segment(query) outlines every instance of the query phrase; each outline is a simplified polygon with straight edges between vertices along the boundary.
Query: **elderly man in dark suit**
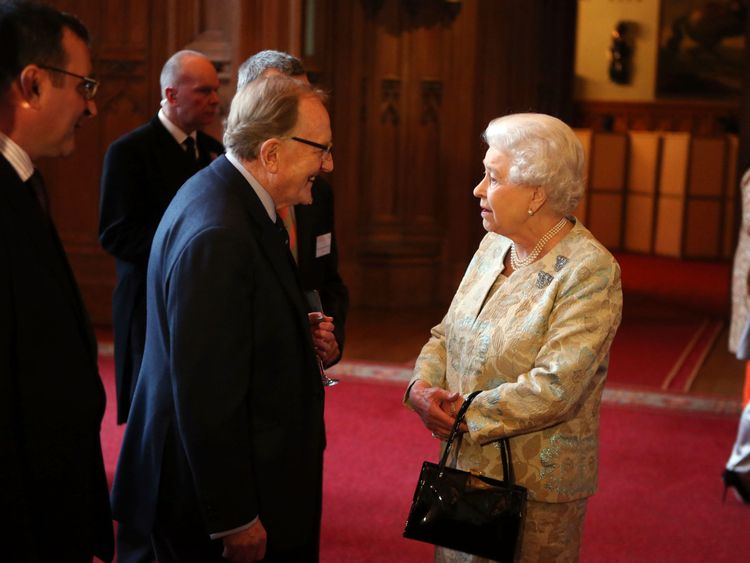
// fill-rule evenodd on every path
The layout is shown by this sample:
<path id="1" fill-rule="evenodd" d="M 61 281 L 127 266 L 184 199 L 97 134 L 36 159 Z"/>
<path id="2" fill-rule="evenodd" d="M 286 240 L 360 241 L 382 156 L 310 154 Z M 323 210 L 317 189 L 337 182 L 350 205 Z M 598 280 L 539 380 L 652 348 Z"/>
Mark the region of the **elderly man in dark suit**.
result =
<path id="1" fill-rule="evenodd" d="M 48 211 L 46 193 L 34 165 L 40 158 L 67 156 L 75 149 L 75 129 L 96 112 L 94 97 L 99 83 L 90 77 L 92 69 L 86 28 L 74 17 L 47 6 L 20 2 L 0 2 L 0 489 L 0 505 L 4 523 L 0 528 L 0 558 L 4 561 L 91 561 L 94 556 L 109 562 L 113 554 L 112 525 L 99 434 L 106 398 L 98 372 L 96 343 L 78 288 Z"/>
<path id="2" fill-rule="evenodd" d="M 115 340 L 115 362 L 118 423 L 126 422 L 132 396 L 140 367 L 145 339 L 146 313 L 146 271 L 151 242 L 162 215 L 176 192 L 185 181 L 223 152 L 223 145 L 200 130 L 211 125 L 217 115 L 219 79 L 212 62 L 199 52 L 184 50 L 176 53 L 165 63 L 161 73 L 162 106 L 158 114 L 145 124 L 116 140 L 106 152 L 101 182 L 100 219 L 100 241 L 105 250 L 116 258 L 117 283 L 113 297 L 113 320 Z"/>
<path id="3" fill-rule="evenodd" d="M 304 290 L 315 290 L 319 292 L 323 310 L 335 320 L 334 340 L 320 342 L 320 348 L 324 363 L 327 367 L 338 362 L 343 352 L 345 336 L 345 324 L 349 302 L 348 291 L 338 271 L 338 250 L 334 225 L 334 195 L 330 184 L 323 177 L 317 176 L 312 188 L 312 203 L 289 206 L 277 210 L 282 217 L 288 230 L 296 235 L 296 244 L 293 236 L 292 247 Z M 238 92 L 248 83 L 258 78 L 278 74 L 285 75 L 309 84 L 302 62 L 297 58 L 287 53 L 274 50 L 263 50 L 251 56 L 239 66 L 237 88 Z"/>
<path id="4" fill-rule="evenodd" d="M 311 187 L 318 173 L 333 170 L 331 152 L 317 150 L 306 141 L 331 147 L 330 123 L 321 93 L 300 82 L 279 76 L 254 81 L 233 99 L 224 140 L 228 152 L 191 178 L 179 191 L 165 213 L 154 238 L 148 270 L 148 322 L 146 346 L 111 497 L 116 519 L 151 535 L 159 561 L 222 561 L 222 556 L 231 561 L 317 561 L 322 489 L 324 391 L 315 359 L 307 305 L 277 208 L 311 201 Z M 329 333 L 333 332 L 330 316 L 318 326 Z"/>

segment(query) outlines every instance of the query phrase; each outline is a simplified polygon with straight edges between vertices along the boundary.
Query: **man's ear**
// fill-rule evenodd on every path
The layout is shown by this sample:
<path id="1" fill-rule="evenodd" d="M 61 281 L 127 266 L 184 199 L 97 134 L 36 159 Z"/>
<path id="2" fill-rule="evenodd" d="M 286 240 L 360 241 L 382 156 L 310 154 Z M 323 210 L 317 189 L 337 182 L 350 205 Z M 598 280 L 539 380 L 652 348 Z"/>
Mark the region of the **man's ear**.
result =
<path id="1" fill-rule="evenodd" d="M 18 78 L 19 92 L 22 101 L 31 107 L 38 108 L 40 104 L 41 91 L 44 86 L 42 83 L 42 74 L 36 65 L 29 65 L 23 69 Z"/>
<path id="2" fill-rule="evenodd" d="M 261 163 L 268 173 L 277 173 L 279 168 L 279 157 L 280 141 L 274 137 L 266 140 L 261 146 L 258 153 L 258 159 Z"/>
<path id="3" fill-rule="evenodd" d="M 173 105 L 176 101 L 176 88 L 170 86 L 165 88 L 164 92 L 164 96 L 168 103 Z"/>

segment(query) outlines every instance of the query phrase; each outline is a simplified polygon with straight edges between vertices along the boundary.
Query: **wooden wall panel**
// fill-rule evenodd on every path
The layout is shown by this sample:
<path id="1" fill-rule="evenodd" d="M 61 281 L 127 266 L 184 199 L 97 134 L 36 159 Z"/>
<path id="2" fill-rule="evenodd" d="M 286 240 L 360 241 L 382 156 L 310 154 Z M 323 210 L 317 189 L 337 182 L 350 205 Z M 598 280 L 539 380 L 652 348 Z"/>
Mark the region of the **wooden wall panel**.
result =
<path id="1" fill-rule="evenodd" d="M 589 170 L 590 176 L 588 187 L 586 224 L 593 234 L 606 246 L 613 249 L 621 248 L 624 227 L 625 199 L 625 190 L 627 183 L 628 139 L 626 135 L 601 133 L 593 136 L 590 153 L 591 162 Z"/>
<path id="2" fill-rule="evenodd" d="M 683 215 L 684 209 L 683 200 L 678 198 L 672 198 L 664 197 L 659 199 L 657 206 L 657 226 L 654 245 L 654 250 L 655 254 L 663 256 L 680 257 L 682 249 Z"/>
<path id="3" fill-rule="evenodd" d="M 722 201 L 699 199 L 687 202 L 686 215 L 686 227 L 684 235 L 684 247 L 681 255 L 693 258 L 707 258 L 714 259 L 720 254 L 722 233 L 721 229 L 722 211 Z"/>
<path id="4" fill-rule="evenodd" d="M 625 229 L 623 245 L 626 250 L 635 252 L 648 253 L 653 252 L 653 246 L 657 182 L 661 152 L 661 134 L 654 132 L 632 132 L 628 135 L 630 149 L 628 162 Z"/>
<path id="5" fill-rule="evenodd" d="M 625 134 L 576 130 L 578 137 L 583 139 L 589 174 L 587 193 L 588 202 L 586 224 L 609 249 L 687 258 L 718 259 L 730 257 L 733 247 L 734 220 L 737 192 L 728 182 L 728 178 L 735 178 L 738 139 L 733 135 L 698 137 L 682 132 L 638 131 Z"/>
<path id="6" fill-rule="evenodd" d="M 740 110 L 740 100 L 719 100 L 715 101 L 697 100 L 659 100 L 647 102 L 592 101 L 579 101 L 575 103 L 575 112 L 572 123 L 577 127 L 590 128 L 596 131 L 610 131 L 623 133 L 642 130 L 685 132 L 700 136 L 719 135 L 730 131 L 737 126 Z"/>
<path id="7" fill-rule="evenodd" d="M 159 75 L 162 65 L 173 52 L 198 39 L 217 18 L 210 18 L 209 10 L 226 11 L 235 0 L 170 0 L 166 2 L 151 0 L 57 0 L 49 3 L 79 16 L 89 29 L 92 39 L 92 55 L 95 75 L 102 83 L 96 99 L 98 114 L 78 131 L 76 151 L 66 159 L 49 160 L 39 164 L 48 182 L 52 212 L 91 317 L 95 324 L 108 325 L 111 321 L 111 295 L 115 283 L 114 260 L 103 251 L 98 243 L 99 186 L 103 157 L 109 144 L 124 133 L 140 125 L 156 114 L 160 98 Z"/>
<path id="8" fill-rule="evenodd" d="M 464 2 L 461 8 L 461 12 L 452 22 L 453 33 L 445 39 L 443 61 L 443 73 L 449 78 L 443 81 L 441 108 L 442 117 L 439 159 L 449 163 L 439 169 L 441 181 L 434 190 L 436 202 L 436 228 L 441 231 L 442 249 L 437 278 L 438 287 L 435 301 L 443 305 L 450 302 L 465 271 L 469 258 L 475 250 L 477 241 L 483 234 L 478 202 L 471 192 L 480 178 L 481 163 L 485 150 L 479 138 L 479 132 L 486 124 L 475 124 L 475 92 L 471 85 L 475 84 L 479 65 L 477 52 L 479 42 L 466 40 L 475 33 L 479 7 L 476 2 Z"/>
<path id="9" fill-rule="evenodd" d="M 738 183 L 738 171 L 740 138 L 735 135 L 729 136 L 728 149 L 728 172 L 725 176 L 726 183 L 724 193 L 725 202 L 724 207 L 724 221 L 721 258 L 729 259 L 733 258 L 737 240 L 739 226 L 741 223 L 741 215 L 740 204 L 736 203 L 741 201 L 741 196 Z"/>
<path id="10" fill-rule="evenodd" d="M 659 191 L 661 196 L 672 196 L 676 198 L 682 198 L 685 193 L 687 176 L 690 142 L 690 135 L 686 133 L 663 134 L 663 146 L 659 180 Z"/>
<path id="11" fill-rule="evenodd" d="M 51 2 L 81 16 L 94 34 L 94 70 L 102 82 L 98 117 L 80 130 L 79 149 L 71 159 L 43 164 L 50 186 L 53 211 L 94 321 L 103 325 L 110 322 L 110 296 L 114 283 L 113 260 L 100 250 L 97 238 L 99 177 L 103 155 L 111 141 L 154 115 L 159 101 L 158 73 L 172 52 L 187 46 L 211 50 L 222 80 L 222 101 L 228 106 L 237 65 L 250 54 L 268 47 L 308 56 L 323 85 L 332 89 L 331 107 L 335 146 L 334 184 L 342 271 L 352 291 L 353 302 L 392 306 L 447 304 L 483 232 L 472 188 L 478 180 L 484 149 L 479 135 L 490 119 L 511 111 L 543 111 L 564 117 L 571 109 L 572 54 L 576 0 L 530 0 L 524 3 L 466 0 L 462 2 L 383 0 L 165 0 L 60 0 Z M 305 41 L 303 29 L 314 35 L 314 41 Z M 220 137 L 220 127 L 209 132 Z"/>
<path id="12" fill-rule="evenodd" d="M 628 194 L 627 201 L 625 227 L 625 234 L 623 244 L 626 251 L 648 254 L 652 252 L 653 246 L 654 218 L 654 212 L 655 200 L 653 196 L 636 194 Z"/>
<path id="13" fill-rule="evenodd" d="M 652 132 L 630 132 L 629 137 L 628 186 L 628 193 L 640 194 L 654 196 L 657 190 L 657 180 L 661 149 L 661 134 Z"/>
<path id="14" fill-rule="evenodd" d="M 685 194 L 689 157 L 690 137 L 689 133 L 669 133 L 662 136 L 662 156 L 659 180 L 659 199 L 657 207 L 657 225 L 655 241 L 655 254 L 678 257 L 682 255 L 682 238 L 685 208 Z"/>
<path id="15" fill-rule="evenodd" d="M 573 129 L 582 146 L 584 154 L 585 168 L 585 179 L 586 185 L 585 192 L 573 214 L 576 218 L 586 224 L 587 212 L 587 195 L 590 189 L 591 167 L 591 161 L 592 131 L 589 129 Z"/>
<path id="16" fill-rule="evenodd" d="M 727 156 L 727 137 L 715 137 L 701 138 L 692 138 L 689 174 L 688 193 L 693 196 L 722 197 L 726 183 L 725 179 Z"/>
<path id="17" fill-rule="evenodd" d="M 118 124 L 126 126 L 139 122 L 146 105 L 144 84 L 148 79 L 146 70 L 149 58 L 147 32 L 149 28 L 149 2 L 142 0 L 130 2 L 115 0 L 107 3 L 81 0 L 64 2 L 50 2 L 55 6 L 75 14 L 88 26 L 92 39 L 92 54 L 94 73 L 101 82 L 101 88 L 96 100 L 98 114 L 94 119 L 88 120 L 78 132 L 75 151 L 69 158 L 44 161 L 40 166 L 48 180 L 53 215 L 91 317 L 95 324 L 109 324 L 111 317 L 111 294 L 115 281 L 113 261 L 103 251 L 98 243 L 99 183 L 104 152 L 111 141 L 122 132 L 116 129 Z"/>
<path id="18" fill-rule="evenodd" d="M 444 71 L 442 50 L 450 31 L 440 24 L 444 8 L 437 3 L 410 7 L 399 2 L 386 2 L 365 21 L 366 48 L 362 69 L 363 82 L 366 86 L 361 185 L 363 189 L 361 212 L 364 236 L 361 251 L 363 302 L 375 305 L 430 305 L 435 298 L 440 246 L 436 225 L 438 207 L 436 198 L 441 192 L 441 127 Z M 415 284 L 422 291 L 413 291 Z"/>
<path id="19" fill-rule="evenodd" d="M 592 192 L 596 190 L 622 192 L 626 183 L 626 170 L 628 158 L 628 137 L 620 134 L 599 134 L 594 137 L 591 152 L 592 157 L 591 178 L 590 183 Z"/>
<path id="20" fill-rule="evenodd" d="M 230 13 L 234 17 L 230 18 L 237 26 L 234 46 L 233 61 L 240 63 L 249 56 L 261 50 L 268 49 L 275 49 L 289 52 L 297 56 L 302 56 L 301 48 L 303 0 L 236 0 Z M 327 5 L 325 0 L 320 0 L 316 3 L 319 7 Z M 205 6 L 210 7 L 211 3 L 207 2 Z"/>
<path id="21" fill-rule="evenodd" d="M 569 91 L 553 87 L 554 73 L 544 73 L 550 64 L 550 55 L 566 69 L 559 47 L 564 36 L 572 43 L 573 29 L 561 15 L 572 13 L 574 22 L 576 3 L 538 0 L 521 4 L 471 0 L 459 3 L 388 0 L 361 0 L 354 2 L 330 0 L 332 22 L 347 22 L 350 32 L 331 35 L 327 44 L 334 55 L 322 58 L 321 76 L 334 75 L 334 135 L 337 148 L 345 138 L 345 154 L 337 150 L 334 183 L 338 199 L 342 182 L 345 213 L 337 218 L 343 270 L 352 290 L 353 302 L 382 306 L 417 306 L 448 302 L 483 232 L 473 191 L 485 149 L 478 137 L 490 119 L 511 111 L 543 110 L 562 115 Z M 347 70 L 332 74 L 330 68 Z M 552 12 L 562 17 L 548 19 Z M 358 116 L 351 107 L 360 107 Z M 359 136 L 352 131 L 359 125 Z"/>
<path id="22" fill-rule="evenodd" d="M 691 138 L 690 155 L 687 184 L 686 219 L 683 255 L 698 258 L 716 258 L 722 254 L 723 222 L 725 199 L 724 193 L 727 175 L 734 175 L 727 169 L 729 149 L 728 137 L 723 137 Z"/>

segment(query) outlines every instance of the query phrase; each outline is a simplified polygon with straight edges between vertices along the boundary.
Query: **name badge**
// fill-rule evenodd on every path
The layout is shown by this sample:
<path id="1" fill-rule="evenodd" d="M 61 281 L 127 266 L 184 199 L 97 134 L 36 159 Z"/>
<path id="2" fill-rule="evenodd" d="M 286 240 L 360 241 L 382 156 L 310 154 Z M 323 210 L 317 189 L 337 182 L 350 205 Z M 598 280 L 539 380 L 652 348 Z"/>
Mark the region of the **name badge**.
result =
<path id="1" fill-rule="evenodd" d="M 320 257 L 325 256 L 331 253 L 331 242 L 332 236 L 330 232 L 322 235 L 317 236 L 316 241 L 316 258 Z"/>

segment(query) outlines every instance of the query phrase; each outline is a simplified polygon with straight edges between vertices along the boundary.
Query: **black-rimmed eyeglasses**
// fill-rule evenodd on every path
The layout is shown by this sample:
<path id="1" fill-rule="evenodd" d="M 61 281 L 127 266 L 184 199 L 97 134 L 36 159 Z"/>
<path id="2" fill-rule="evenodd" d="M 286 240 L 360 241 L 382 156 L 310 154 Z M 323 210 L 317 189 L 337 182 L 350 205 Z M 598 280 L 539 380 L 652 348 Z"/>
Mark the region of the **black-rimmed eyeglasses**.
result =
<path id="1" fill-rule="evenodd" d="M 303 138 L 294 136 L 289 138 L 292 140 L 314 147 L 324 152 L 324 156 L 329 156 L 333 148 L 332 142 L 326 145 L 319 143 Z"/>
<path id="2" fill-rule="evenodd" d="M 90 77 L 80 75 L 55 67 L 43 65 L 37 65 L 41 68 L 50 71 L 61 73 L 80 79 L 82 81 L 77 85 L 77 89 L 84 99 L 88 101 L 93 100 L 98 90 L 99 84 L 100 82 Z"/>

